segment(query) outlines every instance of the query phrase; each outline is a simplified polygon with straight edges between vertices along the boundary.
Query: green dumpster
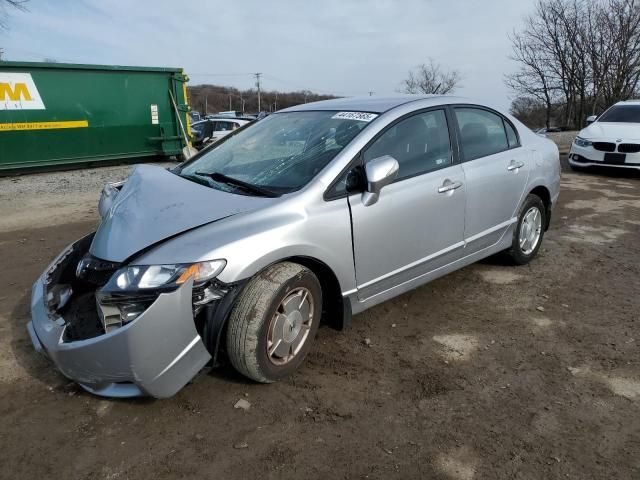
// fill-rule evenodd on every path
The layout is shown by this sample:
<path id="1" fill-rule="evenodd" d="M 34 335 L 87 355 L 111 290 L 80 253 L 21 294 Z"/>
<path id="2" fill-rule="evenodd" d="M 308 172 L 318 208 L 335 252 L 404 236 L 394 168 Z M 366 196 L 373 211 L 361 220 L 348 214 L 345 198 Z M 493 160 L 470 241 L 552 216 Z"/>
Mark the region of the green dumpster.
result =
<path id="1" fill-rule="evenodd" d="M 190 146 L 186 83 L 188 78 L 181 69 L 51 63 L 0 62 L 0 173 L 7 173 L 13 170 L 34 167 L 57 167 L 75 163 L 102 162 L 131 158 L 181 155 L 184 147 Z"/>

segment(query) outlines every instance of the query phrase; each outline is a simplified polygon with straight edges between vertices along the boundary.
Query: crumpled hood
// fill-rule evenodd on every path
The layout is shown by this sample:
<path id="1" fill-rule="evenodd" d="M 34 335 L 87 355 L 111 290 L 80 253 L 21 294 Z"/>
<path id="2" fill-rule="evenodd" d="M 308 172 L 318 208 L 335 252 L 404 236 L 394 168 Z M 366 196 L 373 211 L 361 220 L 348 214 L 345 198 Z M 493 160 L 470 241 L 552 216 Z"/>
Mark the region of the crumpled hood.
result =
<path id="1" fill-rule="evenodd" d="M 622 123 L 596 122 L 583 129 L 578 135 L 589 140 L 600 140 L 612 142 L 619 140 L 623 142 L 634 140 L 640 140 L 640 124 L 634 123 Z"/>
<path id="2" fill-rule="evenodd" d="M 228 193 L 201 185 L 178 176 L 161 167 L 146 165 L 140 165 L 135 167 L 98 229 L 90 248 L 90 253 L 98 258 L 115 262 L 122 262 L 138 252 L 165 239 L 208 223 L 241 213 L 251 211 L 274 202 L 277 198 L 254 197 Z"/>

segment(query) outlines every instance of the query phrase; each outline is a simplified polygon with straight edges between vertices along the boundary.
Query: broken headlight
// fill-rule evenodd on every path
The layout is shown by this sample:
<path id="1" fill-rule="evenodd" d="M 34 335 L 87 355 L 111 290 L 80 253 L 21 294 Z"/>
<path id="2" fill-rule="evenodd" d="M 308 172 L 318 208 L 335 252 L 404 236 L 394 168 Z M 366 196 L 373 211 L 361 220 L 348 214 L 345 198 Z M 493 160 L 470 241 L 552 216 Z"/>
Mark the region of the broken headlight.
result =
<path id="1" fill-rule="evenodd" d="M 160 293 L 174 290 L 191 278 L 194 282 L 194 293 L 198 291 L 198 298 L 194 302 L 194 306 L 199 306 L 221 297 L 221 293 L 211 287 L 209 282 L 222 272 L 226 264 L 226 260 L 215 260 L 189 264 L 129 266 L 117 270 L 108 282 L 96 295 L 99 314 L 106 332 L 113 330 L 134 320 L 148 308 L 155 300 Z"/>
<path id="2" fill-rule="evenodd" d="M 113 292 L 155 289 L 169 289 L 174 288 L 186 282 L 189 278 L 193 278 L 194 286 L 214 278 L 221 273 L 227 262 L 223 260 L 208 261 L 189 264 L 165 265 L 129 266 L 125 267 L 115 272 L 105 287 L 105 290 Z"/>

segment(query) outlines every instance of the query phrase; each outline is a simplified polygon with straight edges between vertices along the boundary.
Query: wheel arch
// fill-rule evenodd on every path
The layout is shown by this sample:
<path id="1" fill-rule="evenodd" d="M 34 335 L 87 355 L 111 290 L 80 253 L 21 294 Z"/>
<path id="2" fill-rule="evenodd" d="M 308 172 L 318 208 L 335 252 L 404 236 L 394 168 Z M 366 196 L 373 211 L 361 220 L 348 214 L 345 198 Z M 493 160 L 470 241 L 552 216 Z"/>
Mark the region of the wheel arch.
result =
<path id="1" fill-rule="evenodd" d="M 279 259 L 266 265 L 252 276 L 237 284 L 237 289 L 221 309 L 213 313 L 214 318 L 209 319 L 212 329 L 208 334 L 205 342 L 213 358 L 213 363 L 217 364 L 217 359 L 227 333 L 229 317 L 234 306 L 244 287 L 253 276 L 257 275 L 274 265 L 283 262 L 291 262 L 299 264 L 311 270 L 317 277 L 321 285 L 323 302 L 321 322 L 337 330 L 341 330 L 350 326 L 352 314 L 351 304 L 349 298 L 343 298 L 340 283 L 337 276 L 327 264 L 316 258 L 302 255 L 295 255 Z"/>
<path id="2" fill-rule="evenodd" d="M 347 327 L 351 324 L 351 308 L 349 299 L 343 298 L 340 284 L 337 276 L 327 264 L 316 258 L 307 256 L 292 256 L 279 260 L 301 264 L 313 272 L 319 280 L 322 288 L 323 307 L 321 322 L 326 324 L 336 329 L 341 330 Z"/>
<path id="3" fill-rule="evenodd" d="M 549 189 L 543 185 L 538 185 L 530 190 L 529 194 L 537 195 L 542 201 L 544 205 L 545 209 L 545 231 L 548 230 L 550 224 L 551 218 L 551 195 Z"/>

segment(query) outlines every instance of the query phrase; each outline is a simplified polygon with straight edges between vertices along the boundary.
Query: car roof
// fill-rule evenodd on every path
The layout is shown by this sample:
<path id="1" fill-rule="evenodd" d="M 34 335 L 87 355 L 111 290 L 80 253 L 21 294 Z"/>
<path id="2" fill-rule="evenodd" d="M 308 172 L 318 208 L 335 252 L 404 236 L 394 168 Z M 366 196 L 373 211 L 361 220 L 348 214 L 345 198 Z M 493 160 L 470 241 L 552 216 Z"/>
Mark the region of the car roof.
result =
<path id="1" fill-rule="evenodd" d="M 302 104 L 280 110 L 280 112 L 328 110 L 349 111 L 358 111 L 376 113 L 382 113 L 402 105 L 413 102 L 424 100 L 432 100 L 433 106 L 447 102 L 460 102 L 460 97 L 440 95 L 396 95 L 398 96 L 380 97 L 375 96 L 359 97 L 349 97 Z"/>
<path id="2" fill-rule="evenodd" d="M 616 105 L 640 105 L 640 100 L 628 100 L 624 101 L 621 101 L 616 103 Z"/>
<path id="3" fill-rule="evenodd" d="M 239 117 L 219 116 L 209 116 L 207 117 L 194 123 L 203 123 L 209 121 L 243 121 L 248 122 L 252 120 L 252 119 L 244 117 Z"/>

